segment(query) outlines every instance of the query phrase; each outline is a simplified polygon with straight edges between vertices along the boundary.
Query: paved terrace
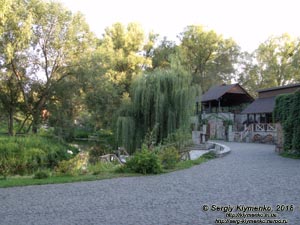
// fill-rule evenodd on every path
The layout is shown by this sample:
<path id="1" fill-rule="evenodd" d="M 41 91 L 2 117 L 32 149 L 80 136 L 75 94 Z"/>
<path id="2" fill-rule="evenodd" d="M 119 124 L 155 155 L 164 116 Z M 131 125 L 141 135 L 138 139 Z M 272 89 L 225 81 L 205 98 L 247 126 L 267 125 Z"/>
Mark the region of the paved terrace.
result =
<path id="1" fill-rule="evenodd" d="M 288 219 L 290 225 L 300 224 L 300 160 L 282 158 L 274 153 L 274 146 L 257 144 L 224 143 L 232 149 L 231 153 L 223 158 L 219 158 L 189 169 L 156 176 L 122 178 L 90 182 L 54 185 L 34 186 L 0 189 L 0 225 L 11 225 L 33 224 L 42 225 L 46 224 L 53 225 L 97 224 L 110 225 L 134 224 L 141 225 L 147 224 L 160 225 L 182 225 L 187 224 L 192 225 L 197 224 L 201 225 L 214 224 L 217 218 L 224 219 L 226 213 L 209 211 L 205 213 L 202 209 L 203 204 L 225 206 L 234 206 L 238 205 L 253 206 L 267 205 L 273 207 L 274 213 L 278 213 L 277 219 Z M 294 212 L 275 212 L 277 204 L 294 204 Z"/>

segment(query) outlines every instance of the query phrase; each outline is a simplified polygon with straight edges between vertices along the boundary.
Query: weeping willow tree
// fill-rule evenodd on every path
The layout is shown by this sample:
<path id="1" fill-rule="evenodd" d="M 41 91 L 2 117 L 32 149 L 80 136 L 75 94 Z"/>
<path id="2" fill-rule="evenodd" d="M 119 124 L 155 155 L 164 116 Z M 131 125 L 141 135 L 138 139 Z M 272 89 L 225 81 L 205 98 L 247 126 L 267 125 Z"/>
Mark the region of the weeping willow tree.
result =
<path id="1" fill-rule="evenodd" d="M 119 146 L 122 145 L 132 152 L 137 147 L 139 147 L 144 140 L 146 136 L 150 132 L 155 143 L 160 143 L 170 134 L 175 132 L 180 129 L 183 130 L 188 130 L 190 123 L 190 117 L 193 113 L 195 102 L 196 88 L 191 85 L 191 76 L 182 70 L 168 69 L 170 70 L 157 70 L 149 74 L 144 74 L 133 83 L 131 97 L 122 108 L 119 113 L 116 126 L 117 141 Z"/>

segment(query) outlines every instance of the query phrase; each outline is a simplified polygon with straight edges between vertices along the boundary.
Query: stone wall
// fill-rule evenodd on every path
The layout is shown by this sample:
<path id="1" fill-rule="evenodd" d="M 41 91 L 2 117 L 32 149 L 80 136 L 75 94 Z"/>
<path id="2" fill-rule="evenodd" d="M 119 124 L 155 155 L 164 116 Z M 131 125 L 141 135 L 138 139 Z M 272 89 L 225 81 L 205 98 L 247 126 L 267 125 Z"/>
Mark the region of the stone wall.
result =
<path id="1" fill-rule="evenodd" d="M 208 121 L 209 130 L 209 134 L 208 134 L 211 139 L 225 139 L 225 126 L 223 124 L 223 120 L 218 118 L 210 118 Z"/>
<path id="2" fill-rule="evenodd" d="M 277 137 L 275 151 L 279 153 L 282 153 L 284 149 L 283 150 L 284 138 L 283 129 L 281 124 L 279 123 L 276 124 L 277 133 Z"/>

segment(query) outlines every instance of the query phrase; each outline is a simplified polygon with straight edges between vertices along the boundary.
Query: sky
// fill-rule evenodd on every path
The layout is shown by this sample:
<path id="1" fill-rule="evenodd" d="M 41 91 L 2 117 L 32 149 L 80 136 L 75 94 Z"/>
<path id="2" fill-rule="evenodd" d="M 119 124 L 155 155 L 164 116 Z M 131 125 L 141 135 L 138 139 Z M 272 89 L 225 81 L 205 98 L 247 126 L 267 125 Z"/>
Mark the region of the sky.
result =
<path id="1" fill-rule="evenodd" d="M 142 0 L 57 0 L 64 4 L 67 8 L 74 12 L 80 11 L 85 17 L 92 31 L 99 37 L 101 37 L 105 28 L 111 26 L 113 23 L 120 22 L 126 25 L 131 22 L 138 22 L 143 28 L 146 33 L 153 31 L 162 37 L 167 36 L 169 40 L 178 41 L 177 35 L 183 31 L 186 26 L 191 25 L 203 25 L 206 29 L 212 30 L 226 38 L 232 38 L 241 46 L 242 50 L 251 52 L 257 48 L 259 44 L 265 41 L 271 36 L 278 36 L 284 33 L 289 33 L 291 36 L 300 37 L 300 25 L 299 0 L 152 0 L 150 1 Z"/>

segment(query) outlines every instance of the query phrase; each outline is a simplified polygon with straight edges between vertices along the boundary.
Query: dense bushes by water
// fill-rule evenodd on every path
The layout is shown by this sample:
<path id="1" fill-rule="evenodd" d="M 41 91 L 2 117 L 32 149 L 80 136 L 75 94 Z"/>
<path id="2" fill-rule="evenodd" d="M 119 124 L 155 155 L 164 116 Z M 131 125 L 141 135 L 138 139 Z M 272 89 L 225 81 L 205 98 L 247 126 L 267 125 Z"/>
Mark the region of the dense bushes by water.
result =
<path id="1" fill-rule="evenodd" d="M 19 174 L 19 175 L 30 174 L 42 168 L 53 168 L 58 165 L 59 161 L 70 159 L 75 154 L 77 150 L 59 140 L 54 139 L 45 137 L 37 136 L 28 136 L 24 137 L 0 137 L 0 176 L 14 175 Z M 74 153 L 73 155 L 67 152 L 71 149 Z"/>

